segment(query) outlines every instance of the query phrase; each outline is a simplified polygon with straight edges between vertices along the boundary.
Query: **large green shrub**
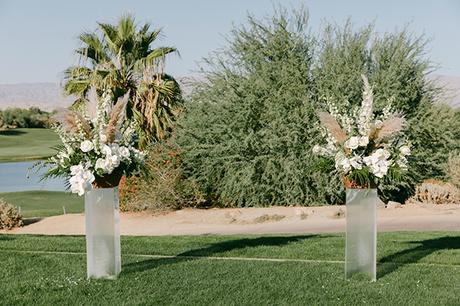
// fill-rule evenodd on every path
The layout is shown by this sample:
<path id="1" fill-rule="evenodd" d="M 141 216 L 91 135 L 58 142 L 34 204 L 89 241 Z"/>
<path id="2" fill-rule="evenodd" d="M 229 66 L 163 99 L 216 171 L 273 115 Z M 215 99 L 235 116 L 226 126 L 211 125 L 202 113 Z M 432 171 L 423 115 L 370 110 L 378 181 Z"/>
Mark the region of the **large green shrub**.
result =
<path id="1" fill-rule="evenodd" d="M 377 36 L 371 25 L 355 31 L 349 22 L 343 27 L 329 24 L 321 35 L 314 37 L 310 34 L 305 12 L 290 14 L 283 11 L 264 21 L 249 18 L 247 26 L 237 28 L 233 31 L 227 48 L 217 52 L 207 60 L 208 68 L 204 73 L 205 81 L 198 85 L 191 97 L 178 141 L 184 151 L 183 160 L 184 174 L 200 183 L 209 200 L 224 206 L 261 206 L 273 204 L 284 205 L 298 204 L 309 205 L 343 202 L 343 187 L 332 165 L 312 156 L 311 147 L 320 141 L 316 111 L 324 107 L 326 99 L 333 100 L 347 110 L 351 106 L 361 102 L 362 85 L 361 74 L 366 74 L 374 88 L 376 110 L 380 111 L 389 99 L 396 110 L 402 112 L 411 124 L 407 136 L 413 145 L 414 157 L 410 164 L 410 171 L 402 182 L 390 182 L 380 187 L 380 193 L 384 199 L 403 200 L 413 193 L 415 184 L 427 177 L 441 177 L 446 174 L 440 170 L 447 159 L 446 151 L 458 146 L 458 126 L 453 119 L 439 121 L 435 117 L 439 115 L 451 116 L 452 112 L 431 106 L 438 91 L 426 78 L 431 63 L 424 57 L 424 39 L 410 35 L 405 31 Z M 440 135 L 446 143 L 440 146 L 435 142 Z M 446 128 L 452 132 L 441 135 Z"/>
<path id="2" fill-rule="evenodd" d="M 184 165 L 186 175 L 195 179 L 201 184 L 211 200 L 217 200 L 221 205 L 232 206 L 281 205 L 298 204 L 302 205 L 327 203 L 338 201 L 339 180 L 328 181 L 330 176 L 317 165 L 317 159 L 311 156 L 311 149 L 318 139 L 319 134 L 315 112 L 319 104 L 311 96 L 314 84 L 311 78 L 315 44 L 313 40 L 306 32 L 307 19 L 305 15 L 300 14 L 291 19 L 281 13 L 265 25 L 250 17 L 248 27 L 236 29 L 232 32 L 232 42 L 228 49 L 216 54 L 209 62 L 213 69 L 206 74 L 206 80 L 193 95 L 188 106 L 179 143 L 184 149 Z"/>

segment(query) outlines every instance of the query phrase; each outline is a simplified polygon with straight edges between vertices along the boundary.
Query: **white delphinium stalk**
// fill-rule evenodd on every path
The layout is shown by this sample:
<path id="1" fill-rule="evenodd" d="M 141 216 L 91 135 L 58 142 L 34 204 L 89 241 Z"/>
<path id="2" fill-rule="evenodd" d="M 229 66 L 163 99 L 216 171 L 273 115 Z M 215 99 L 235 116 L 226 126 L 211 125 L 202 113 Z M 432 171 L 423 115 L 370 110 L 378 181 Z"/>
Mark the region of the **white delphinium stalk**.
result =
<path id="1" fill-rule="evenodd" d="M 130 148 L 130 149 L 133 154 L 135 160 L 139 163 L 143 164 L 145 162 L 146 154 L 144 152 L 137 149 L 133 147 Z"/>
<path id="2" fill-rule="evenodd" d="M 128 126 L 124 129 L 123 133 L 122 142 L 125 145 L 132 145 L 134 140 L 133 137 L 135 134 L 136 129 L 137 125 L 135 121 L 131 121 Z"/>
<path id="3" fill-rule="evenodd" d="M 399 150 L 401 155 L 403 156 L 407 156 L 411 154 L 411 151 L 409 146 L 405 145 L 403 146 L 401 146 Z"/>
<path id="4" fill-rule="evenodd" d="M 401 169 L 406 170 L 408 169 L 408 164 L 407 155 L 408 157 L 411 153 L 410 147 L 408 145 L 404 145 L 399 148 L 399 157 L 396 162 L 396 163 Z"/>
<path id="5" fill-rule="evenodd" d="M 363 136 L 368 136 L 370 132 L 371 128 L 371 122 L 373 119 L 373 94 L 372 89 L 366 77 L 363 75 L 364 88 L 362 98 L 362 104 L 357 117 L 356 120 L 357 125 L 359 134 Z"/>
<path id="6" fill-rule="evenodd" d="M 391 97 L 388 101 L 384 108 L 383 107 L 382 113 L 381 120 L 385 120 L 395 113 L 395 111 L 393 107 L 394 97 Z"/>

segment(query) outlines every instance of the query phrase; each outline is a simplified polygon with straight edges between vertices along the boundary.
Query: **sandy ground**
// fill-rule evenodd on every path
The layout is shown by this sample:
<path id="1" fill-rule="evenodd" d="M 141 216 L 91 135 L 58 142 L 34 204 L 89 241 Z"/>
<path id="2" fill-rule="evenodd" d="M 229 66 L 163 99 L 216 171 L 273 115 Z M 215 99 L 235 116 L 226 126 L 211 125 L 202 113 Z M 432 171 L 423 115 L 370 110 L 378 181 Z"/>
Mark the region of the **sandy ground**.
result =
<path id="1" fill-rule="evenodd" d="M 344 232 L 346 223 L 345 215 L 346 211 L 346 206 L 326 206 L 322 207 L 283 207 L 228 209 L 187 209 L 160 214 L 142 213 L 121 213 L 121 235 L 193 235 L 216 234 L 265 234 L 300 233 Z M 460 205 L 441 205 L 409 204 L 398 208 L 389 208 L 379 207 L 378 214 L 378 231 L 455 231 L 460 230 Z M 81 235 L 85 233 L 85 223 L 84 214 L 68 214 L 41 219 L 23 227 L 9 231 L 0 231 L 4 233 L 17 234 L 76 235 Z"/>

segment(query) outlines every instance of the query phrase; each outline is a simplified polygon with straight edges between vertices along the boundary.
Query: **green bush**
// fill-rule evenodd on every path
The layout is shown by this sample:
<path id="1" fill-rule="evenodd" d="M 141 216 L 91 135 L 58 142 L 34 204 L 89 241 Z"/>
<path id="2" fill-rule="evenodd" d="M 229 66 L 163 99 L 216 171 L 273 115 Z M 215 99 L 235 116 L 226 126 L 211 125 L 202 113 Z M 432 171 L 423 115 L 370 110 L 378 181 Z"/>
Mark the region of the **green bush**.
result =
<path id="1" fill-rule="evenodd" d="M 13 228 L 22 226 L 23 225 L 22 216 L 21 216 L 16 208 L 4 200 L 0 198 L 0 229 L 5 229 L 9 230 Z"/>
<path id="2" fill-rule="evenodd" d="M 454 151 L 449 154 L 449 156 L 447 164 L 447 169 L 446 169 L 448 176 L 449 182 L 450 182 L 459 188 L 460 188 L 460 151 Z"/>
<path id="3" fill-rule="evenodd" d="M 339 201 L 340 194 L 335 191 L 339 188 L 339 179 L 328 183 L 330 175 L 318 167 L 318 159 L 311 156 L 310 150 L 319 137 L 315 112 L 319 103 L 312 98 L 313 84 L 311 77 L 315 45 L 312 37 L 306 34 L 306 15 L 298 14 L 293 21 L 283 15 L 274 17 L 267 26 L 250 17 L 248 28 L 234 29 L 232 42 L 228 49 L 216 54 L 208 61 L 213 70 L 206 74 L 207 82 L 201 84 L 189 102 L 181 134 L 178 140 L 184 151 L 184 171 L 187 176 L 197 181 L 214 204 L 225 206 L 256 206 L 323 203 Z"/>
<path id="4" fill-rule="evenodd" d="M 3 125 L 10 127 L 21 128 L 49 128 L 51 124 L 51 120 L 50 118 L 52 114 L 48 112 L 43 111 L 36 107 L 32 107 L 28 109 L 14 108 L 8 108 L 0 112 L 0 117 L 2 117 Z"/>
<path id="5" fill-rule="evenodd" d="M 332 164 L 312 156 L 311 147 L 320 141 L 316 111 L 325 107 L 325 99 L 333 100 L 340 105 L 361 103 L 362 83 L 360 76 L 366 73 L 374 87 L 376 111 L 381 111 L 386 100 L 392 100 L 395 110 L 402 112 L 411 124 L 407 137 L 411 142 L 414 156 L 410 162 L 410 171 L 402 182 L 389 182 L 379 188 L 384 201 L 390 199 L 402 201 L 412 194 L 417 183 L 428 177 L 443 177 L 446 173 L 442 169 L 447 160 L 447 151 L 459 146 L 457 117 L 448 109 L 432 105 L 439 90 L 425 78 L 431 67 L 424 55 L 425 42 L 423 38 L 410 35 L 406 30 L 378 36 L 371 26 L 355 30 L 349 22 L 343 27 L 328 24 L 321 35 L 314 37 L 310 34 L 307 15 L 304 11 L 289 13 L 281 11 L 271 18 L 261 22 L 249 16 L 248 25 L 232 30 L 227 48 L 217 52 L 207 59 L 208 68 L 204 72 L 205 81 L 198 83 L 187 105 L 187 113 L 181 124 L 178 142 L 183 151 L 183 167 L 185 176 L 199 183 L 203 191 L 218 206 L 310 205 L 339 203 L 344 201 L 343 187 Z M 437 120 L 441 114 L 447 120 Z M 444 143 L 438 143 L 439 136 Z"/>
<path id="6" fill-rule="evenodd" d="M 146 176 L 128 178 L 124 180 L 120 187 L 120 209 L 123 211 L 142 211 L 146 210 L 155 211 L 179 209 L 187 207 L 198 207 L 206 204 L 206 201 L 199 187 L 191 180 L 184 180 L 182 175 L 181 162 L 179 150 L 173 143 L 172 138 L 167 141 L 156 143 L 150 151 L 148 156 Z"/>

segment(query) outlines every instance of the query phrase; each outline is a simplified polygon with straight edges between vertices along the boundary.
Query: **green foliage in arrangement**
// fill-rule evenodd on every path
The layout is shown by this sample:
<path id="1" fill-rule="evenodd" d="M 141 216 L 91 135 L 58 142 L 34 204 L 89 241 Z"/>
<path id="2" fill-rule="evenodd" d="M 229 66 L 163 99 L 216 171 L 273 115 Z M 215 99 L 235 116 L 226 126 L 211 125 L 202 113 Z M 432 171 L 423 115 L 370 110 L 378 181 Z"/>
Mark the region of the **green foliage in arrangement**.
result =
<path id="1" fill-rule="evenodd" d="M 52 123 L 51 117 L 52 113 L 47 112 L 40 109 L 36 107 L 32 107 L 28 109 L 14 108 L 8 108 L 0 112 L 0 128 L 4 127 L 17 128 L 49 128 Z"/>
<path id="2" fill-rule="evenodd" d="M 361 74 L 367 75 L 374 89 L 376 114 L 382 111 L 388 100 L 395 106 L 395 110 L 403 114 L 410 124 L 407 134 L 414 157 L 409 160 L 409 173 L 396 182 L 390 179 L 379 187 L 382 198 L 403 201 L 412 194 L 417 183 L 428 177 L 444 177 L 448 149 L 458 148 L 459 143 L 457 117 L 448 109 L 432 105 L 439 91 L 426 77 L 432 67 L 425 57 L 425 40 L 421 37 L 414 37 L 406 31 L 379 35 L 369 26 L 355 30 L 349 21 L 345 26 L 329 25 L 316 38 L 309 33 L 307 13 L 301 10 L 291 14 L 284 11 L 277 12 L 272 18 L 262 21 L 249 17 L 247 25 L 233 30 L 227 48 L 213 54 L 207 61 L 208 67 L 204 74 L 205 80 L 197 86 L 189 102 L 178 141 L 184 150 L 183 161 L 185 175 L 199 182 L 208 198 L 213 204 L 225 206 L 308 205 L 343 203 L 344 197 L 342 184 L 332 162 L 312 156 L 312 147 L 320 141 L 317 110 L 326 110 L 326 100 L 333 101 L 341 112 L 361 103 L 362 87 Z M 438 144 L 438 136 L 442 139 L 442 144 Z M 438 115 L 446 116 L 440 121 Z"/>

